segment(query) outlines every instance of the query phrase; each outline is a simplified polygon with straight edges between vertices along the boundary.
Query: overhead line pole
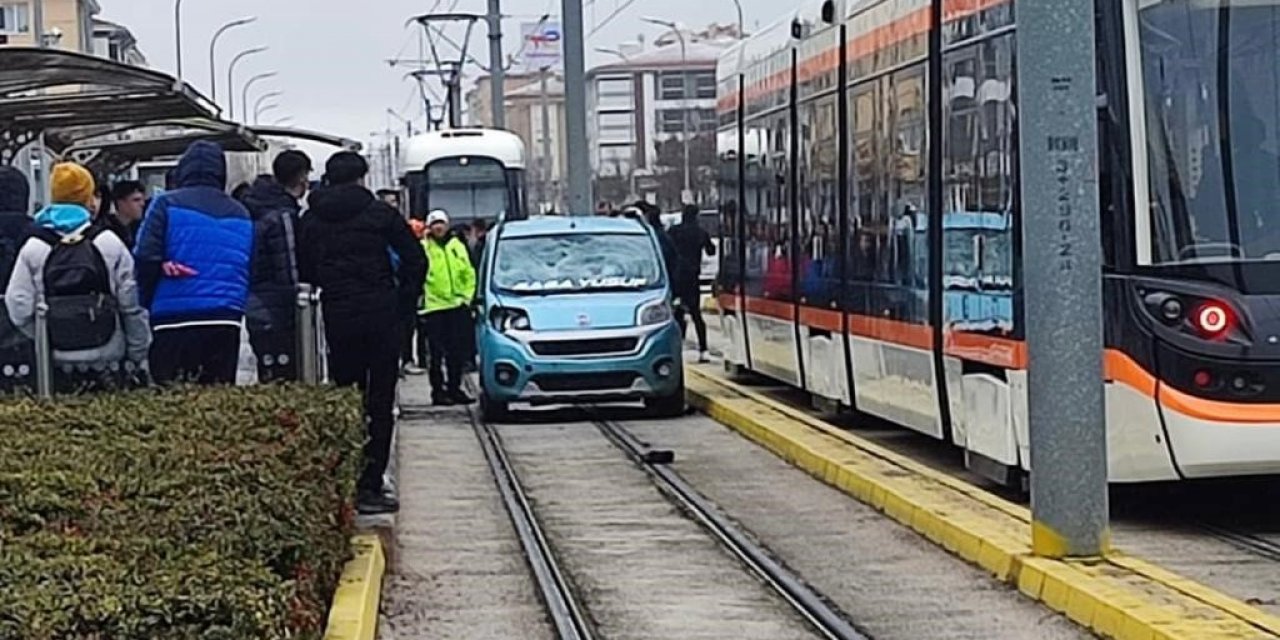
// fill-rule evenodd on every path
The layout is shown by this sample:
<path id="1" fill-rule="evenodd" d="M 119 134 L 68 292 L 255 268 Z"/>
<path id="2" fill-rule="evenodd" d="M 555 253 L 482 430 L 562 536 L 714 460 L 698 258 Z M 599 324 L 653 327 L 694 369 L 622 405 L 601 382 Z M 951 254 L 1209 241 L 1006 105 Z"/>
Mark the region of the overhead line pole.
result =
<path id="1" fill-rule="evenodd" d="M 1103 556 L 1109 549 L 1108 471 L 1103 374 L 1102 272 L 1098 178 L 1096 54 L 1094 0 L 1018 0 L 1017 68 L 1024 259 L 1026 335 L 1029 351 L 1028 382 L 1032 510 L 1032 549 L 1036 555 L 1054 558 Z"/>
<path id="2" fill-rule="evenodd" d="M 581 0 L 562 0 L 562 11 L 564 43 L 566 130 L 568 171 L 567 181 L 568 187 L 567 211 L 572 215 L 588 215 L 592 212 L 591 201 L 591 168 L 587 135 L 586 84 L 585 74 L 584 30 Z"/>
<path id="3" fill-rule="evenodd" d="M 505 67 L 503 59 L 502 32 L 502 18 L 500 4 L 500 0 L 489 0 L 487 17 L 489 29 L 490 61 L 490 82 L 492 117 L 493 128 L 506 129 L 505 106 Z"/>

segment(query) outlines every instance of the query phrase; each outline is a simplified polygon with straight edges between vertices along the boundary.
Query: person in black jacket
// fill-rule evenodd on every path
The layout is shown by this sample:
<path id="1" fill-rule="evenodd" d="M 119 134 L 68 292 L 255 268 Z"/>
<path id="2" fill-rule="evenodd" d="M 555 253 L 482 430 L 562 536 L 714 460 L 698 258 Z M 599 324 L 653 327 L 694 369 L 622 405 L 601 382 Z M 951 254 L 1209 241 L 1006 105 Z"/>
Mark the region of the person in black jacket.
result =
<path id="1" fill-rule="evenodd" d="M 0 283 L 7 285 L 11 277 L 21 249 L 33 232 L 33 225 L 30 213 L 30 186 L 25 176 L 15 168 L 0 165 Z M 6 309 L 0 304 L 0 369 L 16 374 L 0 376 L 0 391 L 9 392 L 24 388 L 29 389 L 34 387 L 34 368 L 35 358 L 34 343 L 18 330 L 12 322 Z"/>
<path id="2" fill-rule="evenodd" d="M 135 245 L 137 235 L 147 206 L 146 189 L 140 181 L 120 181 L 112 187 L 104 204 L 104 210 L 99 218 L 99 223 L 105 228 L 114 232 L 131 251 Z"/>
<path id="3" fill-rule="evenodd" d="M 306 193 L 312 166 L 310 159 L 302 152 L 291 150 L 280 154 L 273 163 L 273 176 L 259 177 L 244 196 L 243 201 L 253 220 L 255 236 L 250 292 L 246 314 L 246 323 L 252 347 L 257 359 L 260 383 L 298 380 L 296 317 L 296 298 L 299 279 L 296 250 L 296 230 L 301 207 L 300 200 Z"/>
<path id="4" fill-rule="evenodd" d="M 678 312 L 682 329 L 685 325 L 683 316 L 687 313 L 691 316 L 697 335 L 701 361 L 706 362 L 707 342 L 707 328 L 701 312 L 700 276 L 703 253 L 709 256 L 716 256 L 716 248 L 708 232 L 699 226 L 699 208 L 694 205 L 686 205 L 682 213 L 682 222 L 671 229 L 669 235 L 678 259 L 678 266 L 672 277 L 672 285 L 675 296 L 679 302 Z"/>
<path id="5" fill-rule="evenodd" d="M 357 508 L 363 514 L 398 512 L 399 501 L 386 493 L 383 478 L 389 458 L 394 421 L 393 412 L 399 368 L 401 321 L 408 310 L 415 308 L 428 270 L 424 251 L 400 213 L 378 199 L 362 185 L 369 166 L 362 156 L 347 151 L 335 154 L 326 164 L 326 186 L 311 195 L 309 211 L 300 220 L 299 266 L 302 281 L 319 287 L 329 349 L 329 369 L 336 384 L 359 387 L 364 393 L 370 435 L 365 447 L 365 466 L 358 485 Z M 393 272 L 393 253 L 399 267 Z"/>

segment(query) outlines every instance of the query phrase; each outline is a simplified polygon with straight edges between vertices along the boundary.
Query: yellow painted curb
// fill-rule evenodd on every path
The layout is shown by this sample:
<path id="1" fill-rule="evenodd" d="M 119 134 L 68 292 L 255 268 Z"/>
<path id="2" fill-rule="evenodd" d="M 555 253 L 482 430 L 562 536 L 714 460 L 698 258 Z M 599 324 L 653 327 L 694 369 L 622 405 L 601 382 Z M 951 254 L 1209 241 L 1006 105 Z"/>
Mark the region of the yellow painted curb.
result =
<path id="1" fill-rule="evenodd" d="M 1029 510 L 763 396 L 694 367 L 689 367 L 686 383 L 691 404 L 818 479 L 859 499 L 1029 596 L 1104 637 L 1122 640 L 1224 640 L 1280 638 L 1280 618 L 1161 568 L 1117 551 L 1097 562 L 1054 561 L 1037 557 L 1031 554 L 1031 518 Z"/>
<path id="2" fill-rule="evenodd" d="M 345 565 L 330 612 L 324 640 L 374 640 L 377 633 L 382 583 L 386 565 L 381 542 L 377 535 L 358 535 L 351 540 L 355 557 Z"/>

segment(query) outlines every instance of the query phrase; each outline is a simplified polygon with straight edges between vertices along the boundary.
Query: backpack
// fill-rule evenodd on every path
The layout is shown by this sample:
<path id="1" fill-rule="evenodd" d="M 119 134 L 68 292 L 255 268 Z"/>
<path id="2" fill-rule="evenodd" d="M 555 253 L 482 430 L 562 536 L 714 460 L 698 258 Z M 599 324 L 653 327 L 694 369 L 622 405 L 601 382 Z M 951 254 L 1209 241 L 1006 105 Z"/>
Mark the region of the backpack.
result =
<path id="1" fill-rule="evenodd" d="M 111 289 L 110 273 L 103 257 L 94 242 L 102 229 L 88 226 L 64 237 L 50 230 L 40 229 L 35 235 L 51 246 L 51 251 L 45 262 L 42 274 L 45 300 L 48 307 L 48 330 L 52 348 L 61 351 L 79 351 L 103 347 L 109 343 L 117 331 L 119 320 L 118 303 Z"/>

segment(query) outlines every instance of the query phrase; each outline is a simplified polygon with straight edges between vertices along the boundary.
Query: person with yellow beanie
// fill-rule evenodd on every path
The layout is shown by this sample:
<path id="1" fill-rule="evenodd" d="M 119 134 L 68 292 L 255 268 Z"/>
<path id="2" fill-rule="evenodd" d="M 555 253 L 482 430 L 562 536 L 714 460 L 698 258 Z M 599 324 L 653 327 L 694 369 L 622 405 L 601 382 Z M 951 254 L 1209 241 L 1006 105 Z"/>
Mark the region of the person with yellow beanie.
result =
<path id="1" fill-rule="evenodd" d="M 5 293 L 10 319 L 25 334 L 34 338 L 36 307 L 42 301 L 49 306 L 49 338 L 54 351 L 55 383 L 65 392 L 119 388 L 128 381 L 127 374 L 136 382 L 145 377 L 151 336 L 147 312 L 139 303 L 133 258 L 119 237 L 94 225 L 90 212 L 99 205 L 94 177 L 83 167 L 73 163 L 56 164 L 50 173 L 51 204 L 36 215 L 33 235 L 21 249 Z"/>

